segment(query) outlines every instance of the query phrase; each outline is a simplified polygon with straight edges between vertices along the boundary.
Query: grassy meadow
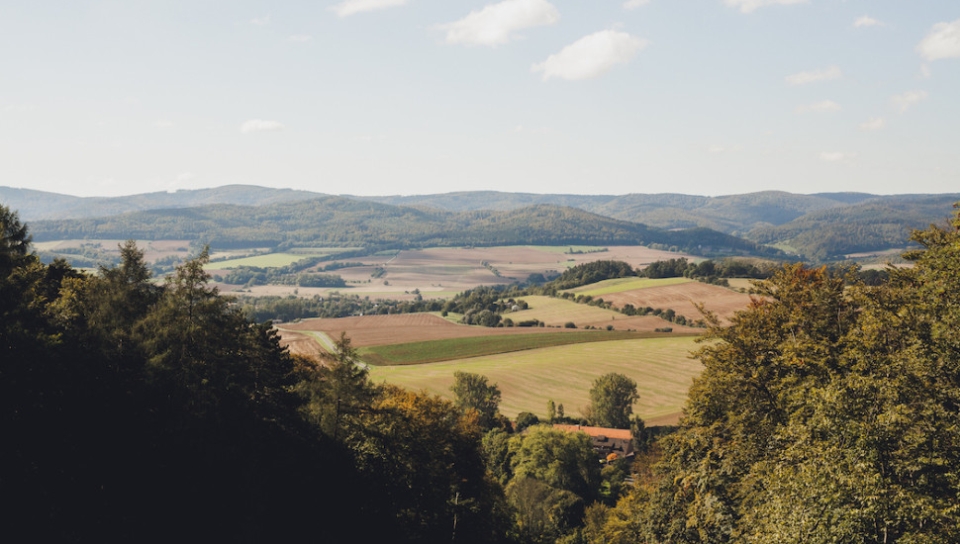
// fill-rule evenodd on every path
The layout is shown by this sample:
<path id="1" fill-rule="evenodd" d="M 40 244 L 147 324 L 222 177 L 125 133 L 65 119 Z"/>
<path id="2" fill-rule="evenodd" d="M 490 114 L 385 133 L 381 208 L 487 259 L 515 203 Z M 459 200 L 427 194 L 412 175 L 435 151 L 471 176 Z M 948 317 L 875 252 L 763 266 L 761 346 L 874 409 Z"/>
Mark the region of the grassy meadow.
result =
<path id="1" fill-rule="evenodd" d="M 611 372 L 622 373 L 637 381 L 640 399 L 634 406 L 635 413 L 646 419 L 675 414 L 681 410 L 693 378 L 702 371 L 702 365 L 688 356 L 697 346 L 694 337 L 673 337 L 606 341 L 560 346 L 426 364 L 370 367 L 372 381 L 390 383 L 414 390 L 423 390 L 449 398 L 454 372 L 460 370 L 484 375 L 502 390 L 501 412 L 513 419 L 519 412 L 528 411 L 544 417 L 548 399 L 563 405 L 567 415 L 576 416 L 589 404 L 589 391 L 596 377 Z"/>
<path id="2" fill-rule="evenodd" d="M 627 317 L 618 312 L 584 304 L 580 304 L 567 300 L 543 296 L 527 296 L 518 298 L 527 302 L 530 309 L 504 314 L 505 318 L 509 318 L 516 322 L 537 319 L 549 325 L 562 325 L 567 322 L 573 322 L 579 326 L 583 323 L 603 321 L 614 323 L 617 318 L 623 319 Z"/>

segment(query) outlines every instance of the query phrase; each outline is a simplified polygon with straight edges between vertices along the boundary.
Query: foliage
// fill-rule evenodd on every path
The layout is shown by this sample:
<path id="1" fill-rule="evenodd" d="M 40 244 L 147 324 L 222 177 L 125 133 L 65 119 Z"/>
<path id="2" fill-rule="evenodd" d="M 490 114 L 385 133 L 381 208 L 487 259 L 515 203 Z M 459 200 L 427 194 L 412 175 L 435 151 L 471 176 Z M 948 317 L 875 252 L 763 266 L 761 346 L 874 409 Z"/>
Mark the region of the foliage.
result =
<path id="1" fill-rule="evenodd" d="M 477 420 L 440 398 L 371 384 L 347 339 L 341 337 L 336 357 L 323 363 L 290 356 L 269 324 L 253 324 L 206 283 L 205 254 L 182 265 L 164 285 L 153 285 L 141 253 L 131 241 L 121 247 L 122 263 L 95 276 L 79 274 L 60 260 L 45 266 L 28 250 L 26 231 L 6 208 L 0 208 L 9 242 L 0 279 L 0 424 L 0 496 L 6 506 L 4 534 L 16 541 L 125 541 L 168 542 L 177 539 L 244 542 L 342 539 L 345 526 L 357 541 L 431 542 L 435 541 L 494 542 L 503 541 L 512 524 L 501 488 L 486 475 Z"/>
<path id="2" fill-rule="evenodd" d="M 501 393 L 496 384 L 490 385 L 486 377 L 476 374 L 456 370 L 454 374 L 454 383 L 451 389 L 454 396 L 454 404 L 462 410 L 472 411 L 476 413 L 479 425 L 484 429 L 491 429 L 496 425 Z"/>
<path id="3" fill-rule="evenodd" d="M 367 255 L 381 250 L 422 247 L 438 247 L 520 245 L 622 245 L 653 244 L 699 254 L 703 250 L 736 252 L 777 253 L 747 240 L 707 229 L 663 230 L 556 205 L 536 205 L 517 210 L 485 212 L 448 212 L 432 209 L 388 205 L 331 196 L 309 200 L 269 204 L 261 206 L 213 205 L 190 208 L 140 211 L 112 217 L 38 221 L 33 226 L 38 240 L 91 238 L 106 239 L 185 239 L 219 248 L 268 247 L 280 249 L 299 246 L 363 247 Z M 342 253 L 340 259 L 353 255 Z"/>
<path id="4" fill-rule="evenodd" d="M 608 373 L 597 378 L 593 383 L 590 393 L 591 404 L 590 411 L 590 418 L 597 426 L 624 429 L 630 428 L 633 404 L 639 399 L 636 382 L 623 374 L 615 373 Z"/>
<path id="5" fill-rule="evenodd" d="M 558 290 L 569 289 L 609 279 L 629 277 L 637 275 L 632 266 L 625 262 L 608 260 L 604 261 L 597 261 L 580 264 L 564 271 L 559 277 L 551 282 L 550 286 Z"/>
<path id="6" fill-rule="evenodd" d="M 960 215 L 949 228 L 931 227 L 912 236 L 923 249 L 904 255 L 916 263 L 913 269 L 890 269 L 890 282 L 871 287 L 823 268 L 786 267 L 759 288 L 751 308 L 737 315 L 730 328 L 711 328 L 711 340 L 698 353 L 707 368 L 692 389 L 680 431 L 662 440 L 663 456 L 654 477 L 635 490 L 612 511 L 603 530 L 628 527 L 634 541 L 711 542 L 951 542 L 960 540 L 960 513 L 955 506 L 960 487 L 960 368 L 957 355 L 960 351 Z"/>

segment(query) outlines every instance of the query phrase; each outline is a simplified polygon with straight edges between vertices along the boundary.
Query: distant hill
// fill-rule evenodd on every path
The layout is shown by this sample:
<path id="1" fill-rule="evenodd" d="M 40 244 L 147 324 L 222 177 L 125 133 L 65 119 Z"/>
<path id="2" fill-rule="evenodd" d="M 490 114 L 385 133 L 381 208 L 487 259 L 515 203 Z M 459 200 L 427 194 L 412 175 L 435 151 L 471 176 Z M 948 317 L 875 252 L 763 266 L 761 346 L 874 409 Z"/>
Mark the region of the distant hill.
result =
<path id="1" fill-rule="evenodd" d="M 29 226 L 36 241 L 83 238 L 102 239 L 179 239 L 196 240 L 218 248 L 261 246 L 273 247 L 314 246 L 362 246 L 368 248 L 400 248 L 440 246 L 549 245 L 650 245 L 704 255 L 733 254 L 773 255 L 774 251 L 749 241 L 708 229 L 664 230 L 601 216 L 573 208 L 550 205 L 537 205 L 510 211 L 478 211 L 456 212 L 392 205 L 329 196 L 311 200 L 256 206 L 219 205 L 135 212 L 110 217 L 32 222 Z"/>
<path id="2" fill-rule="evenodd" d="M 673 194 L 587 195 L 512 193 L 489 191 L 472 191 L 429 195 L 364 197 L 344 196 L 337 200 L 402 207 L 407 218 L 418 212 L 438 225 L 445 221 L 460 221 L 470 212 L 481 212 L 500 221 L 498 229 L 506 229 L 506 222 L 518 220 L 507 213 L 542 206 L 577 209 L 595 215 L 661 230 L 684 229 L 689 237 L 693 228 L 707 229 L 764 244 L 791 248 L 807 260 L 828 261 L 852 253 L 906 247 L 910 231 L 950 217 L 952 204 L 960 200 L 960 194 L 879 196 L 866 193 L 824 193 L 804 195 L 773 191 L 714 197 Z M 129 212 L 155 212 L 151 215 L 122 221 L 134 231 L 150 232 L 149 221 L 156 221 L 178 232 L 186 227 L 171 222 L 188 221 L 187 214 L 173 215 L 171 210 L 220 205 L 257 206 L 303 202 L 332 197 L 318 193 L 232 184 L 220 188 L 153 193 L 113 198 L 82 198 L 0 186 L 0 202 L 20 212 L 21 219 L 33 223 L 39 219 L 86 219 L 110 217 Z M 248 234 L 240 234 L 241 228 L 218 225 L 215 230 L 222 239 L 288 240 L 297 235 L 277 231 L 271 226 L 244 226 Z M 65 232 L 111 230 L 101 221 L 57 226 Z M 372 240 L 370 218 L 363 218 L 347 236 L 353 239 Z M 585 231 L 566 226 L 561 232 L 570 239 L 585 237 Z M 335 221 L 354 222 L 341 203 Z M 208 209 L 199 220 L 212 229 L 215 225 Z M 456 240 L 464 240 L 477 234 L 457 231 Z M 728 247 L 733 242 L 714 240 L 716 247 Z M 390 225 L 382 224 L 381 233 L 401 223 L 396 221 Z M 515 239 L 498 230 L 496 237 Z M 315 227 L 302 227 L 303 232 L 315 232 Z M 598 233 L 589 239 L 607 239 Z M 300 213 L 294 205 L 290 213 Z M 518 223 L 509 228 L 522 229 Z"/>
<path id="3" fill-rule="evenodd" d="M 317 198 L 323 194 L 287 189 L 280 189 L 243 185 L 228 185 L 216 188 L 193 190 L 180 190 L 173 192 L 157 192 L 118 197 L 79 197 L 26 189 L 13 188 L 0 186 L 0 203 L 18 211 L 21 220 L 28 221 L 43 219 L 72 219 L 115 215 L 129 212 L 171 208 L 184 208 L 215 204 L 260 205 Z"/>
<path id="4" fill-rule="evenodd" d="M 823 261 L 839 259 L 848 254 L 907 247 L 911 231 L 925 228 L 932 224 L 942 224 L 951 214 L 953 205 L 960 200 L 960 194 L 942 195 L 905 195 L 874 197 L 847 206 L 811 212 L 792 221 L 775 227 L 759 228 L 749 233 L 748 237 L 760 243 L 789 246 L 809 260 Z"/>

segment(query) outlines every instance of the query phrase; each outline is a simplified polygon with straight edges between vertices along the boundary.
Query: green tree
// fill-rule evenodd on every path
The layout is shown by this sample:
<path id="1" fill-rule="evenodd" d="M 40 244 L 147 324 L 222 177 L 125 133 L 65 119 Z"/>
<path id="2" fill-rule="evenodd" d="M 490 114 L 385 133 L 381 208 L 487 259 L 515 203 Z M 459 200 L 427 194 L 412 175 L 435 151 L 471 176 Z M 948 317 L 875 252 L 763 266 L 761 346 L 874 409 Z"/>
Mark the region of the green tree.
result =
<path id="1" fill-rule="evenodd" d="M 596 378 L 590 391 L 592 421 L 598 426 L 625 429 L 630 428 L 630 422 L 634 403 L 639 399 L 636 382 L 624 375 L 617 373 L 610 373 Z"/>
<path id="2" fill-rule="evenodd" d="M 464 410 L 475 410 L 478 415 L 478 422 L 483 429 L 492 429 L 496 424 L 501 394 L 498 386 L 488 384 L 488 379 L 484 376 L 477 374 L 460 371 L 455 371 L 454 376 L 454 383 L 451 387 L 455 400 L 455 405 Z"/>

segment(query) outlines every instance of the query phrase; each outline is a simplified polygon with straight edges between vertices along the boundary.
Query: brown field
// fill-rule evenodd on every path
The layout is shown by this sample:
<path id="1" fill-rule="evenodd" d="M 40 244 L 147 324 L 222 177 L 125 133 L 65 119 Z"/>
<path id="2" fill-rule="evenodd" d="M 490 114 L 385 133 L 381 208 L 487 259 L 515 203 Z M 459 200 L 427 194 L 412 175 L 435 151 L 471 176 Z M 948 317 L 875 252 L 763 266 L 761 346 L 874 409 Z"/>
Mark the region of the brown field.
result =
<path id="1" fill-rule="evenodd" d="M 530 305 L 530 309 L 504 314 L 515 322 L 537 319 L 551 326 L 562 326 L 567 322 L 572 322 L 580 329 L 590 326 L 601 328 L 611 325 L 617 330 L 634 330 L 644 332 L 653 332 L 656 328 L 671 327 L 675 333 L 700 333 L 704 330 L 673 324 L 655 316 L 627 316 L 616 311 L 577 303 L 567 300 L 542 296 L 520 297 Z M 696 318 L 699 314 L 692 312 L 686 312 L 687 317 Z M 679 313 L 685 313 L 675 309 Z"/>
<path id="2" fill-rule="evenodd" d="M 144 258 L 147 263 L 152 263 L 159 259 L 174 255 L 185 258 L 189 255 L 189 248 L 190 242 L 186 240 L 160 240 L 156 241 L 142 240 L 136 240 L 137 247 L 144 252 Z M 65 240 L 35 243 L 34 245 L 37 249 L 54 252 L 65 249 L 79 248 L 83 245 L 99 246 L 105 251 L 119 256 L 119 246 L 124 244 L 127 240 L 115 240 L 102 239 L 98 240 Z"/>
<path id="3" fill-rule="evenodd" d="M 700 315 L 696 307 L 696 303 L 702 303 L 706 310 L 714 313 L 724 321 L 728 321 L 736 311 L 745 309 L 750 301 L 750 296 L 727 288 L 698 282 L 690 282 L 681 284 L 649 288 L 604 295 L 602 299 L 613 303 L 615 307 L 622 307 L 626 304 L 631 304 L 637 307 L 646 307 L 670 309 L 689 318 L 699 319 Z"/>
<path id="4" fill-rule="evenodd" d="M 560 272 L 578 264 L 600 260 L 622 260 L 638 268 L 659 260 L 691 256 L 636 246 L 610 246 L 603 252 L 576 254 L 564 254 L 567 247 L 527 246 L 506 246 L 486 248 L 431 248 L 419 250 L 405 250 L 394 256 L 371 257 L 345 259 L 354 262 L 362 262 L 367 266 L 341 269 L 331 272 L 341 276 L 349 285 L 345 288 L 298 288 L 294 286 L 259 286 L 248 289 L 238 286 L 220 285 L 224 292 L 243 290 L 252 295 L 287 295 L 295 293 L 300 296 L 323 295 L 331 291 L 375 298 L 405 299 L 414 297 L 411 292 L 417 288 L 425 298 L 448 298 L 459 292 L 482 285 L 506 284 L 525 280 L 530 274 Z M 378 265 L 386 270 L 386 275 L 380 278 L 370 277 Z M 487 262 L 500 273 L 499 277 L 480 263 Z"/>
<path id="5" fill-rule="evenodd" d="M 456 324 L 433 314 L 420 313 L 420 314 L 381 315 L 339 318 L 321 318 L 304 320 L 298 323 L 283 324 L 280 329 L 285 343 L 302 342 L 301 335 L 291 333 L 314 331 L 322 332 L 331 338 L 336 339 L 340 337 L 341 332 L 346 333 L 354 347 L 364 347 L 435 340 L 485 336 L 573 331 L 573 329 L 541 328 L 494 328 Z"/>

